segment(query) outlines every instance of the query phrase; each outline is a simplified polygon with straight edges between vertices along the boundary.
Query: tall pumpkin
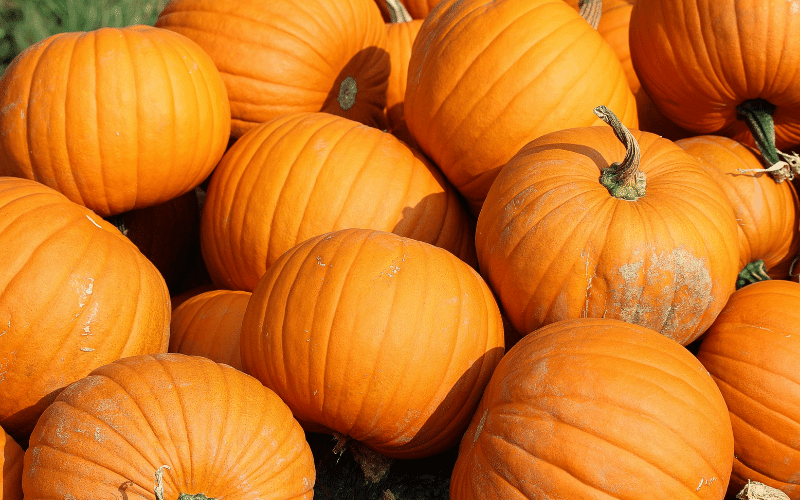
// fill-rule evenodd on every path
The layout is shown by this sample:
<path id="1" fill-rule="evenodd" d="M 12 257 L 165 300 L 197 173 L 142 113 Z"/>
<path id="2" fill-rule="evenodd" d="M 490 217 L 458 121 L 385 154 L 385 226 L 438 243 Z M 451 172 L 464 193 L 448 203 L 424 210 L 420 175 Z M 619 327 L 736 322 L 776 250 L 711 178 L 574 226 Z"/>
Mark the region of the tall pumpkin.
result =
<path id="1" fill-rule="evenodd" d="M 230 108 L 225 86 L 211 58 L 193 41 L 176 33 L 147 26 L 134 26 L 126 28 L 103 28 L 95 31 L 57 34 L 29 47 L 14 60 L 0 80 L 0 175 L 21 177 L 36 180 L 53 188 L 104 217 L 165 202 L 193 189 L 209 175 L 225 150 L 230 135 Z"/>
<path id="2" fill-rule="evenodd" d="M 458 442 L 503 351 L 502 319 L 493 295 L 476 271 L 446 251 L 429 244 L 383 232 L 363 229 L 345 229 L 307 240 L 288 251 L 263 275 L 247 306 L 240 335 L 244 369 L 282 397 L 302 424 L 315 431 L 335 431 L 389 457 L 406 458 L 425 457 L 445 450 Z"/>
<path id="3" fill-rule="evenodd" d="M 386 107 L 389 130 L 394 135 L 410 145 L 416 146 L 416 142 L 410 134 L 405 121 L 404 110 L 404 102 L 408 76 L 408 69 L 413 43 L 423 23 L 422 19 L 412 19 L 410 15 L 399 0 L 380 0 L 386 4 L 390 10 L 390 22 L 386 24 L 387 32 L 387 50 L 390 56 L 391 70 L 388 82 Z"/>
<path id="4" fill-rule="evenodd" d="M 183 34 L 195 41 L 209 53 L 222 74 L 231 100 L 232 135 L 237 138 L 256 125 L 286 113 L 324 111 L 370 125 L 383 127 L 387 82 L 390 70 L 384 22 L 374 0 L 239 0 L 232 2 L 201 0 L 172 0 L 159 15 L 155 25 Z"/>
<path id="5" fill-rule="evenodd" d="M 57 192 L 37 182 L 4 176 L 0 183 L 0 291 L 0 425 L 19 441 L 24 442 L 40 415 L 63 387 L 86 375 L 95 368 L 125 356 L 167 351 L 171 310 L 167 286 L 154 266 L 113 226 L 87 209 L 72 202 Z"/>
<path id="6" fill-rule="evenodd" d="M 466 198 L 474 215 L 478 213 L 490 186 L 502 166 L 526 143 L 544 134 L 566 128 L 601 124 L 590 110 L 599 103 L 606 103 L 628 127 L 637 127 L 636 104 L 618 58 L 598 33 L 562 0 L 445 0 L 428 14 L 412 49 L 404 110 L 409 130 L 423 151 L 439 166 L 450 181 Z"/>
<path id="7" fill-rule="evenodd" d="M 26 498 L 120 498 L 135 500 L 152 500 L 154 493 L 154 474 L 160 469 L 162 499 L 197 498 L 303 500 L 312 499 L 315 476 L 314 460 L 302 429 L 280 398 L 253 378 L 230 367 L 199 357 L 176 354 L 131 356 L 98 368 L 63 391 L 37 422 L 24 461 L 23 490 Z"/>

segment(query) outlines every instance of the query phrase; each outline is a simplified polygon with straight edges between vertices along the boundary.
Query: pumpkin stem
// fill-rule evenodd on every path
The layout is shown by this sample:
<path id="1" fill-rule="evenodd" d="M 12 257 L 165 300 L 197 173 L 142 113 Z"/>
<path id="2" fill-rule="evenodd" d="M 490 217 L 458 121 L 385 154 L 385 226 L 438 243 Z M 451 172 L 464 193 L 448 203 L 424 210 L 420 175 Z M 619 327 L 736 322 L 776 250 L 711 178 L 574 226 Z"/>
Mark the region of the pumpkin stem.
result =
<path id="1" fill-rule="evenodd" d="M 739 500 L 790 500 L 790 497 L 785 493 L 780 490 L 768 486 L 759 482 L 749 480 L 746 486 L 739 492 L 735 498 Z"/>
<path id="2" fill-rule="evenodd" d="M 770 280 L 770 278 L 766 271 L 763 260 L 759 259 L 746 265 L 739 274 L 737 278 L 736 285 L 737 290 L 747 285 L 762 281 Z"/>
<path id="3" fill-rule="evenodd" d="M 154 492 L 156 500 L 164 500 L 164 494 L 163 479 L 164 469 L 170 469 L 169 465 L 162 465 L 156 470 L 154 475 L 155 477 Z M 178 500 L 218 500 L 216 499 L 207 497 L 207 496 L 201 493 L 194 495 L 192 495 L 181 493 Z"/>
<path id="4" fill-rule="evenodd" d="M 127 236 L 128 229 L 125 224 L 125 217 L 126 213 L 120 213 L 107 217 L 106 220 L 113 225 L 125 236 Z"/>
<path id="5" fill-rule="evenodd" d="M 741 173 L 752 172 L 768 172 L 778 184 L 786 180 L 791 180 L 796 176 L 800 176 L 800 157 L 796 154 L 786 154 L 776 148 L 775 141 L 775 132 L 773 116 L 776 106 L 763 99 L 758 98 L 745 101 L 736 107 L 737 113 L 745 121 L 768 168 L 764 169 L 738 169 Z"/>
<path id="6" fill-rule="evenodd" d="M 342 110 L 346 111 L 350 109 L 355 103 L 358 90 L 356 80 L 351 76 L 347 76 L 341 83 L 337 100 Z"/>
<path id="7" fill-rule="evenodd" d="M 603 186 L 607 188 L 610 194 L 616 198 L 625 200 L 634 201 L 646 194 L 646 175 L 639 170 L 640 158 L 640 147 L 631 133 L 611 111 L 604 104 L 594 108 L 594 113 L 606 123 L 611 126 L 616 136 L 626 148 L 626 155 L 622 162 L 616 162 L 601 171 L 600 181 Z"/>
<path id="8" fill-rule="evenodd" d="M 797 265 L 800 264 L 800 254 L 798 254 L 792 261 L 789 268 L 789 280 L 791 281 L 800 282 L 800 266 Z"/>
<path id="9" fill-rule="evenodd" d="M 579 13 L 595 30 L 598 28 L 602 13 L 602 0 L 579 0 Z"/>
<path id="10" fill-rule="evenodd" d="M 398 0 L 384 0 L 388 10 L 391 23 L 398 23 L 411 22 L 413 19 L 403 4 Z"/>

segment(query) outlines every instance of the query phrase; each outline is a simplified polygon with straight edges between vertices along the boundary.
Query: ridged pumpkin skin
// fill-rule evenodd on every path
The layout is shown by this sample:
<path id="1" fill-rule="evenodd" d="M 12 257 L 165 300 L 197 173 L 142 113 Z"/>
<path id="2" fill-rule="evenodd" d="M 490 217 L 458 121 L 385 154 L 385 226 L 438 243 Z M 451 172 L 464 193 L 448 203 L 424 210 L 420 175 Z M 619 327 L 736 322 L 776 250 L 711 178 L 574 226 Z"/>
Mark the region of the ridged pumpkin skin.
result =
<path id="1" fill-rule="evenodd" d="M 2 449 L 2 455 L 0 458 L 0 467 L 2 471 L 0 478 L 0 492 L 2 500 L 23 500 L 23 495 L 21 482 L 23 467 L 23 462 L 24 452 L 18 443 L 9 435 L 4 430 L 0 429 L 0 449 Z"/>
<path id="2" fill-rule="evenodd" d="M 212 279 L 219 287 L 252 291 L 265 271 L 283 253 L 306 239 L 335 230 L 357 227 L 381 230 L 431 243 L 449 250 L 470 264 L 476 263 L 474 244 L 474 225 L 454 190 L 435 167 L 392 135 L 350 120 L 324 113 L 300 113 L 283 116 L 258 126 L 236 142 L 226 154 L 213 175 L 208 190 L 201 225 L 201 240 L 204 259 Z"/>
<path id="3" fill-rule="evenodd" d="M 635 101 L 618 58 L 599 34 L 562 0 L 446 0 L 439 4 L 426 18 L 412 50 L 404 111 L 409 130 L 419 145 L 467 200 L 474 215 L 478 213 L 489 188 L 501 167 L 526 143 L 544 134 L 566 128 L 603 124 L 591 111 L 596 106 L 605 103 L 627 127 L 637 128 Z"/>
<path id="4" fill-rule="evenodd" d="M 118 498 L 121 491 L 128 500 L 153 499 L 154 473 L 162 465 L 170 466 L 163 473 L 164 499 L 178 499 L 181 493 L 192 495 L 203 493 L 209 498 L 290 500 L 312 498 L 315 475 L 313 458 L 302 429 L 280 398 L 253 378 L 228 366 L 215 363 L 205 358 L 178 354 L 128 357 L 99 368 L 63 391 L 38 422 L 25 455 L 23 486 L 26 499 L 67 498 Z"/>
<path id="5" fill-rule="evenodd" d="M 582 318 L 555 323 L 528 335 L 508 352 L 496 369 L 461 444 L 450 485 L 450 500 L 551 499 L 606 499 L 722 500 L 728 484 L 734 447 L 730 420 L 720 391 L 698 361 L 687 350 L 651 330 L 615 320 Z"/>
<path id="6" fill-rule="evenodd" d="M 422 19 L 417 19 L 407 22 L 387 23 L 387 50 L 390 56 L 391 68 L 387 91 L 387 115 L 390 132 L 411 146 L 416 145 L 416 141 L 412 137 L 405 122 L 404 109 L 404 102 L 408 76 L 408 69 L 413 43 L 423 23 Z"/>
<path id="7" fill-rule="evenodd" d="M 739 227 L 740 269 L 749 263 L 762 259 L 771 278 L 784 279 L 789 276 L 789 268 L 800 250 L 800 212 L 798 206 L 798 197 L 792 184 L 786 181 L 778 183 L 767 173 L 743 172 L 739 170 L 759 170 L 764 168 L 760 154 L 734 140 L 721 136 L 706 135 L 679 140 L 675 143 L 693 156 L 701 160 L 701 165 L 720 185 L 732 204 Z"/>
<path id="8" fill-rule="evenodd" d="M 216 290 L 202 293 L 188 299 L 172 311 L 169 352 L 203 356 L 219 363 L 224 363 L 242 371 L 240 351 L 240 331 L 245 310 L 251 294 L 251 292 L 224 290 Z"/>
<path id="9" fill-rule="evenodd" d="M 230 133 L 230 109 L 224 83 L 208 54 L 186 37 L 148 26 L 135 26 L 126 28 L 103 28 L 95 31 L 56 34 L 30 47 L 14 59 L 0 81 L 0 175 L 22 177 L 39 181 L 63 193 L 70 199 L 91 209 L 103 217 L 166 202 L 194 188 L 208 176 L 225 151 Z"/>
<path id="10" fill-rule="evenodd" d="M 484 387 L 504 352 L 502 318 L 490 290 L 476 271 L 444 250 L 422 242 L 379 231 L 348 229 L 313 238 L 291 249 L 266 271 L 253 294 L 244 316 L 241 337 L 242 360 L 246 370 L 284 399 L 300 422 L 317 431 L 335 431 L 356 440 L 382 454 L 399 458 L 417 458 L 435 454 L 455 445 L 468 425 Z"/>
<path id="11" fill-rule="evenodd" d="M 638 0 L 631 13 L 630 32 L 630 50 L 633 63 L 642 84 L 664 114 L 680 126 L 698 134 L 713 134 L 731 137 L 750 146 L 755 145 L 745 122 L 737 118 L 736 106 L 749 99 L 761 98 L 778 107 L 773 115 L 777 149 L 787 149 L 800 143 L 800 73 L 786 69 L 800 66 L 800 11 L 795 3 L 782 0 Z"/>
<path id="12" fill-rule="evenodd" d="M 786 281 L 775 280 L 755 283 L 744 287 L 732 295 L 727 305 L 704 337 L 697 356 L 716 381 L 724 397 L 731 416 L 734 436 L 734 458 L 729 495 L 730 499 L 751 479 L 782 490 L 793 500 L 800 499 L 800 443 L 797 438 L 800 433 L 800 302 L 800 284 Z"/>
<path id="13" fill-rule="evenodd" d="M 738 231 L 733 210 L 723 191 L 693 158 L 672 142 L 647 132 L 631 131 L 641 148 L 640 170 L 647 175 L 646 195 L 633 202 L 616 198 L 599 182 L 601 170 L 624 159 L 625 148 L 608 126 L 571 129 L 549 134 L 529 143 L 505 166 L 490 190 L 477 224 L 476 243 L 481 272 L 496 294 L 515 329 L 525 334 L 552 322 L 581 317 L 620 319 L 650 328 L 684 345 L 699 337 L 713 321 L 733 291 L 739 268 Z"/>
<path id="14" fill-rule="evenodd" d="M 237 138 L 256 125 L 286 113 L 323 111 L 346 117 L 372 126 L 383 126 L 387 83 L 390 67 L 386 46 L 385 25 L 374 0 L 238 0 L 234 2 L 221 2 L 217 0 L 172 0 L 159 15 L 155 25 L 184 34 L 194 40 L 209 53 L 222 74 L 231 100 L 232 135 Z M 342 84 L 349 77 L 355 79 L 357 90 L 354 103 L 342 107 L 338 101 Z"/>
<path id="15" fill-rule="evenodd" d="M 6 177 L 0 180 L 0 283 L 0 425 L 19 441 L 24 441 L 41 413 L 63 387 L 86 375 L 95 368 L 125 356 L 167 351 L 171 310 L 167 285 L 154 266 L 116 228 L 85 208 L 70 201 L 57 192 L 41 184 L 24 179 Z"/>

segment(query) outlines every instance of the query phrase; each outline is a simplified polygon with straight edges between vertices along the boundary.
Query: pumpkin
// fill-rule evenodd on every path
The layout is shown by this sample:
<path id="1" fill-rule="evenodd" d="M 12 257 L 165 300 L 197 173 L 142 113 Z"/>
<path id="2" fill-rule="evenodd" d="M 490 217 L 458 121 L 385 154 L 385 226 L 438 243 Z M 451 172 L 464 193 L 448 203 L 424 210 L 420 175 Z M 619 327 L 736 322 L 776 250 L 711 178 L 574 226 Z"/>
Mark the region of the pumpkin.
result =
<path id="1" fill-rule="evenodd" d="M 389 129 L 391 133 L 410 145 L 416 146 L 416 143 L 408 130 L 405 120 L 403 108 L 408 76 L 408 67 L 413 43 L 422 25 L 422 19 L 412 19 L 399 0 L 384 0 L 390 9 L 392 21 L 386 25 L 387 31 L 387 51 L 390 57 L 391 68 L 387 90 L 387 114 Z"/>
<path id="2" fill-rule="evenodd" d="M 169 352 L 203 356 L 219 363 L 225 363 L 237 369 L 242 370 L 240 351 L 240 333 L 243 316 L 251 293 L 242 291 L 216 290 L 198 294 L 188 299 L 173 310 L 171 322 Z"/>
<path id="3" fill-rule="evenodd" d="M 739 260 L 738 231 L 733 210 L 724 192 L 695 159 L 671 141 L 647 132 L 627 129 L 603 106 L 596 111 L 614 127 L 583 127 L 551 133 L 529 143 L 508 162 L 492 185 L 477 223 L 476 244 L 481 272 L 496 294 L 515 329 L 525 334 L 552 322 L 581 317 L 599 317 L 624 320 L 652 329 L 686 346 L 709 327 L 734 290 Z"/>
<path id="4" fill-rule="evenodd" d="M 640 0 L 635 3 L 630 20 L 630 49 L 633 65 L 647 92 L 665 115 L 680 126 L 697 134 L 725 135 L 751 146 L 758 145 L 768 165 L 787 164 L 779 167 L 789 179 L 800 172 L 800 161 L 778 151 L 800 144 L 800 73 L 785 70 L 800 65 L 800 11 L 794 3 L 783 0 L 742 1 L 736 0 Z"/>
<path id="5" fill-rule="evenodd" d="M 191 298 L 206 292 L 217 290 L 217 288 L 212 284 L 205 284 L 203 285 L 197 286 L 181 293 L 180 294 L 171 296 L 171 307 L 173 311 L 183 303 Z"/>
<path id="6" fill-rule="evenodd" d="M 70 200 L 88 207 L 103 217 L 163 203 L 193 189 L 208 176 L 224 152 L 230 133 L 229 102 L 222 79 L 209 56 L 190 39 L 172 32 L 147 26 L 135 26 L 126 28 L 104 28 L 94 31 L 57 34 L 31 46 L 15 58 L 0 80 L 0 174 L 36 180 L 65 194 Z"/>
<path id="7" fill-rule="evenodd" d="M 2 469 L 2 474 L 0 477 L 0 492 L 3 500 L 23 500 L 23 494 L 21 484 L 21 480 L 23 468 L 23 460 L 24 452 L 18 443 L 2 429 L 0 429 L 0 448 L 2 448 L 2 457 L 0 457 L 0 466 Z"/>
<path id="8" fill-rule="evenodd" d="M 687 350 L 649 329 L 620 321 L 600 318 L 581 318 L 554 323 L 527 335 L 507 353 L 494 372 L 472 421 L 462 440 L 450 485 L 450 500 L 536 499 L 551 498 L 589 499 L 699 499 L 722 500 L 728 484 L 733 456 L 733 436 L 725 402 L 711 377 Z"/>
<path id="9" fill-rule="evenodd" d="M 43 184 L 20 178 L 0 177 L 0 275 L 0 391 L 0 425 L 19 442 L 25 442 L 37 419 L 62 388 L 100 366 L 124 356 L 167 351 L 170 316 L 169 294 L 165 282 L 154 266 L 112 225 L 90 211 Z"/>
<path id="10" fill-rule="evenodd" d="M 446 0 L 430 12 L 417 36 L 410 58 L 404 112 L 409 131 L 419 145 L 467 200 L 473 214 L 477 215 L 490 186 L 502 166 L 526 143 L 544 134 L 566 128 L 601 124 L 591 111 L 597 103 L 606 103 L 628 127 L 637 127 L 636 104 L 618 58 L 599 34 L 562 0 Z"/>
<path id="11" fill-rule="evenodd" d="M 34 431 L 24 461 L 23 490 L 26 498 L 117 498 L 121 492 L 128 500 L 153 498 L 154 474 L 160 469 L 162 498 L 177 499 L 182 494 L 235 500 L 268 498 L 278 500 L 312 499 L 315 476 L 313 457 L 302 430 L 286 405 L 274 393 L 249 376 L 226 365 L 218 364 L 204 358 L 171 353 L 128 357 L 101 367 L 67 387 L 43 414 Z"/>
<path id="12" fill-rule="evenodd" d="M 232 135 L 237 138 L 256 125 L 286 113 L 325 111 L 370 125 L 385 128 L 384 110 L 390 65 L 386 47 L 386 29 L 379 10 L 373 0 L 279 0 L 267 2 L 260 0 L 238 0 L 234 2 L 218 2 L 206 0 L 172 0 L 161 13 L 154 25 L 189 36 L 208 52 L 220 70 L 231 100 Z"/>
<path id="13" fill-rule="evenodd" d="M 439 453 L 457 444 L 503 351 L 502 318 L 490 289 L 475 270 L 446 251 L 429 244 L 385 232 L 363 229 L 344 229 L 307 240 L 286 252 L 262 276 L 245 311 L 241 333 L 241 352 L 244 369 L 272 389 L 288 404 L 296 418 L 311 432 L 335 432 L 381 454 L 396 458 L 418 458 Z"/>
<path id="14" fill-rule="evenodd" d="M 763 271 L 773 278 L 784 279 L 788 277 L 790 265 L 800 251 L 800 217 L 797 193 L 790 182 L 777 182 L 770 176 L 759 171 L 763 169 L 758 153 L 736 141 L 722 136 L 705 135 L 679 140 L 675 143 L 693 156 L 701 160 L 700 164 L 720 184 L 733 206 L 739 228 L 740 270 L 751 264 L 763 267 Z"/>
<path id="15" fill-rule="evenodd" d="M 781 490 L 793 500 L 800 499 L 800 442 L 796 439 L 800 432 L 800 301 L 800 284 L 786 281 L 775 280 L 754 283 L 736 291 L 704 337 L 697 356 L 717 383 L 725 400 L 732 421 L 734 440 L 734 458 L 729 495 L 735 495 L 750 479 Z"/>
<path id="16" fill-rule="evenodd" d="M 388 231 L 441 246 L 470 263 L 475 264 L 474 226 L 455 192 L 433 165 L 392 135 L 347 119 L 325 113 L 298 113 L 283 116 L 260 125 L 238 140 L 226 154 L 211 178 L 201 223 L 201 245 L 208 270 L 217 287 L 252 291 L 265 270 L 283 253 L 304 240 L 334 230 L 357 227 Z"/>

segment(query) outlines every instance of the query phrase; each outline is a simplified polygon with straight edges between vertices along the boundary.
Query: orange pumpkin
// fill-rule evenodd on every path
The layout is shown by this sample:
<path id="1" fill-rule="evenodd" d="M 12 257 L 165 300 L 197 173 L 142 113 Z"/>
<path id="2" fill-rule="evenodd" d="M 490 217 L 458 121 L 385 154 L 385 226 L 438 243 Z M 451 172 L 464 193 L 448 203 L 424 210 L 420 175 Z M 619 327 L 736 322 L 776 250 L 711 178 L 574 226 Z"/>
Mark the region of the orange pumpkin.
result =
<path id="1" fill-rule="evenodd" d="M 629 127 L 637 127 L 636 105 L 619 60 L 601 36 L 562 0 L 446 0 L 428 15 L 415 41 L 409 65 L 404 111 L 409 130 L 421 148 L 465 197 L 474 215 L 478 213 L 491 184 L 502 166 L 526 143 L 544 134 L 566 128 L 601 124 L 591 109 L 603 102 Z"/>
<path id="2" fill-rule="evenodd" d="M 0 477 L 0 492 L 2 500 L 23 500 L 23 495 L 21 482 L 23 467 L 23 462 L 24 452 L 18 443 L 2 429 L 0 429 L 0 448 L 2 448 L 2 455 L 0 458 L 0 468 L 2 468 L 2 474 Z"/>
<path id="3" fill-rule="evenodd" d="M 29 47 L 14 60 L 0 80 L 0 175 L 22 177 L 39 181 L 63 193 L 70 199 L 91 209 L 103 217 L 163 203 L 193 189 L 208 176 L 224 152 L 230 133 L 229 103 L 223 81 L 209 56 L 190 39 L 172 32 L 147 26 L 134 26 L 120 29 L 104 28 L 95 31 L 57 34 Z"/>
<path id="4" fill-rule="evenodd" d="M 195 41 L 209 53 L 222 74 L 231 100 L 232 135 L 238 138 L 256 125 L 286 113 L 324 111 L 374 126 L 385 128 L 384 110 L 390 65 L 386 47 L 386 29 L 379 10 L 373 0 L 278 0 L 266 2 L 262 0 L 238 0 L 232 3 L 204 0 L 172 0 L 161 13 L 156 22 L 156 26 L 182 33 Z"/>
<path id="5" fill-rule="evenodd" d="M 1 177 L 0 184 L 0 292 L 0 425 L 20 442 L 24 442 L 40 415 L 62 388 L 100 366 L 124 356 L 167 351 L 171 310 L 166 284 L 154 266 L 116 228 L 85 208 L 70 201 L 59 193 L 39 183 L 25 179 Z"/>
<path id="6" fill-rule="evenodd" d="M 287 407 L 274 393 L 246 374 L 204 358 L 177 354 L 130 356 L 104 366 L 66 388 L 45 412 L 37 424 L 26 452 L 23 488 L 26 498 L 103 498 L 152 499 L 154 492 L 154 473 L 161 468 L 164 499 L 177 499 L 181 494 L 238 500 L 272 499 L 279 500 L 312 499 L 315 471 L 311 450 L 301 428 Z"/>
<path id="7" fill-rule="evenodd" d="M 689 351 L 651 330 L 616 320 L 582 318 L 555 323 L 528 335 L 507 353 L 496 369 L 461 444 L 450 484 L 450 500 L 553 499 L 697 499 L 722 500 L 729 481 L 734 446 L 731 422 L 722 395 L 713 380 Z"/>
<path id="8" fill-rule="evenodd" d="M 411 135 L 405 122 L 404 111 L 404 102 L 408 76 L 408 67 L 413 43 L 422 25 L 422 19 L 411 19 L 409 14 L 398 0 L 385 0 L 391 9 L 393 21 L 387 24 L 387 50 L 390 56 L 391 68 L 387 91 L 387 114 L 389 129 L 391 133 L 411 146 L 416 146 L 416 142 Z"/>
<path id="9" fill-rule="evenodd" d="M 389 21 L 391 17 L 391 5 L 386 5 L 396 2 L 402 5 L 412 19 L 416 19 L 423 20 L 432 9 L 438 4 L 442 2 L 442 0 L 375 0 L 385 20 Z"/>
<path id="10" fill-rule="evenodd" d="M 738 231 L 733 210 L 724 192 L 694 159 L 671 141 L 647 132 L 627 130 L 616 120 L 613 127 L 574 128 L 549 134 L 527 144 L 506 164 L 490 190 L 477 223 L 476 244 L 481 272 L 497 295 L 515 330 L 525 334 L 551 322 L 580 317 L 598 317 L 619 319 L 648 327 L 686 346 L 708 328 L 734 290 L 739 260 Z M 607 108 L 602 114 L 610 119 Z"/>
<path id="11" fill-rule="evenodd" d="M 475 264 L 474 226 L 456 193 L 435 167 L 392 135 L 347 119 L 324 113 L 300 113 L 285 115 L 260 125 L 238 140 L 223 158 L 211 179 L 201 222 L 201 243 L 206 264 L 213 280 L 219 287 L 252 291 L 261 276 L 280 255 L 304 240 L 334 230 L 357 227 L 389 231 L 443 247 L 469 263 Z"/>
<path id="12" fill-rule="evenodd" d="M 276 392 L 289 406 L 298 420 L 309 430 L 339 433 L 385 455 L 398 458 L 427 457 L 457 444 L 503 351 L 502 319 L 491 291 L 476 271 L 446 251 L 429 244 L 383 232 L 363 229 L 346 229 L 309 239 L 286 252 L 266 271 L 252 295 L 244 317 L 241 334 L 242 361 L 246 370 Z"/>
<path id="13" fill-rule="evenodd" d="M 786 281 L 777 280 L 754 283 L 743 288 L 732 295 L 728 303 L 704 337 L 697 356 L 717 383 L 724 397 L 732 421 L 734 440 L 734 460 L 729 493 L 732 498 L 749 480 L 758 481 L 781 490 L 793 500 L 800 499 L 800 423 L 800 301 L 800 284 Z"/>

